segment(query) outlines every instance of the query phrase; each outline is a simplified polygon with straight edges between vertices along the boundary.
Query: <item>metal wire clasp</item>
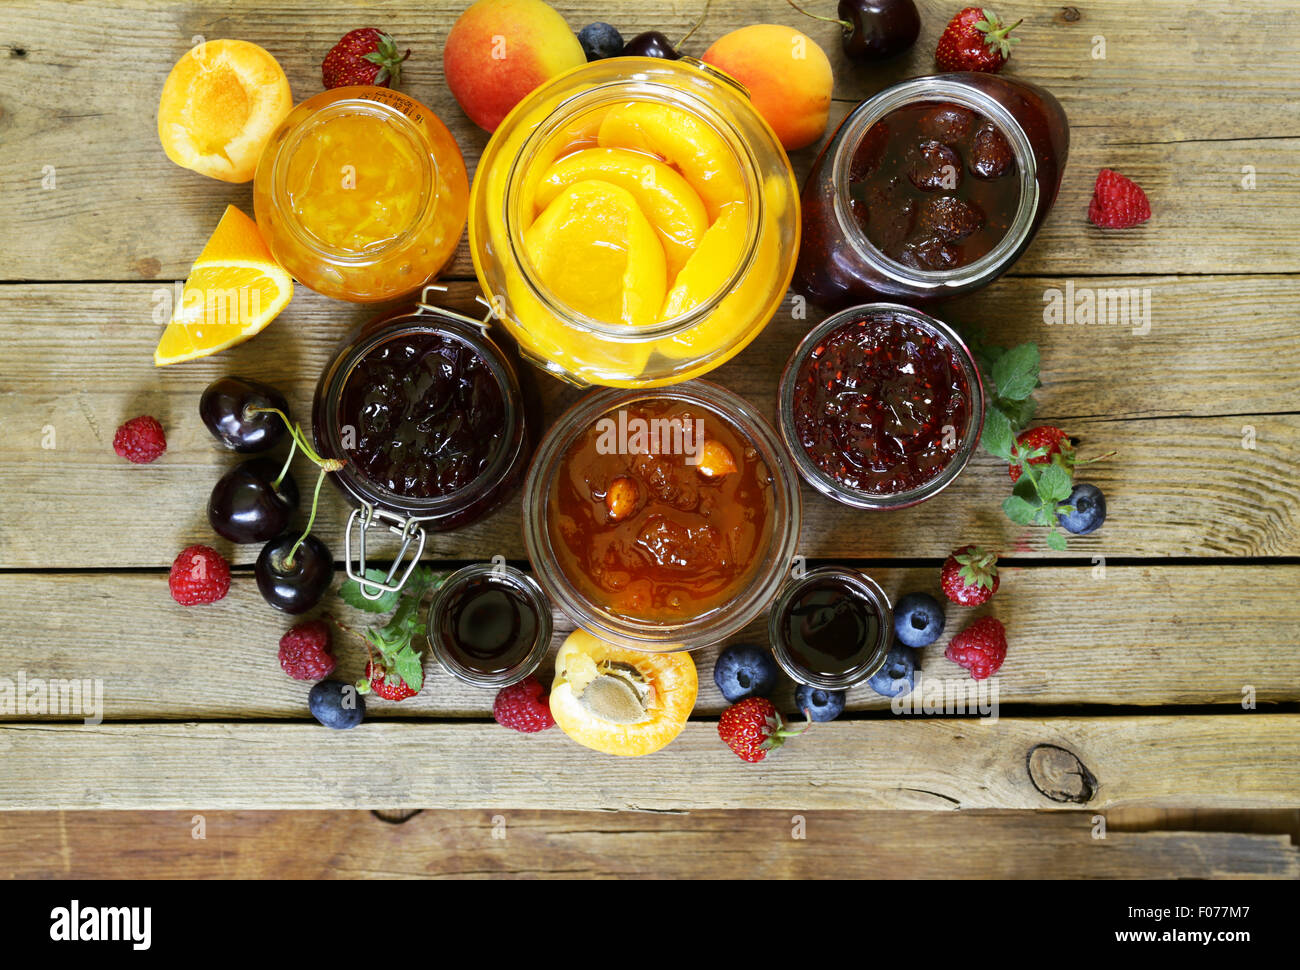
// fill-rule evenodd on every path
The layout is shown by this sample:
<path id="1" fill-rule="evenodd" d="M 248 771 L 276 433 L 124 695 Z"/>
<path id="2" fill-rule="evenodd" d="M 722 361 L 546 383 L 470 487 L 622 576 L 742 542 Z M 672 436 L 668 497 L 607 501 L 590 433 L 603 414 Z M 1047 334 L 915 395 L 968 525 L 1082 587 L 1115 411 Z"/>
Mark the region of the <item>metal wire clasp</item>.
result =
<path id="1" fill-rule="evenodd" d="M 348 578 L 357 582 L 363 597 L 368 600 L 377 600 L 386 593 L 399 592 L 409 579 L 425 548 L 426 534 L 413 518 L 398 516 L 376 508 L 372 504 L 364 503 L 350 514 L 345 534 L 345 566 Z M 378 582 L 366 576 L 366 537 L 368 529 L 375 526 L 381 527 L 400 537 L 401 544 L 383 582 Z M 358 530 L 358 558 L 354 569 L 352 551 L 352 536 L 354 525 Z M 400 579 L 394 580 L 414 542 L 414 553 L 406 564 Z"/>

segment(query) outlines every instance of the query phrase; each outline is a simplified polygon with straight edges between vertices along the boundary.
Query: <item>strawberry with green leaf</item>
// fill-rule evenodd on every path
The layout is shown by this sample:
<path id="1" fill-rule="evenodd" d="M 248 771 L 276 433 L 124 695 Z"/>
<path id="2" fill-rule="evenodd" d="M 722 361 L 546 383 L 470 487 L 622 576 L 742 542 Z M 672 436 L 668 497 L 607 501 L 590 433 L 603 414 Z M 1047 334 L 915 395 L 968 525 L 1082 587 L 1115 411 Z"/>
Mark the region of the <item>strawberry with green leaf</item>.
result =
<path id="1" fill-rule="evenodd" d="M 424 566 L 416 566 L 402 591 L 386 593 L 372 601 L 361 595 L 360 585 L 352 579 L 342 583 L 338 596 L 351 607 L 370 613 L 393 613 L 384 625 L 367 629 L 363 634 L 370 655 L 364 678 L 356 684 L 361 693 L 371 692 L 384 699 L 399 701 L 417 694 L 423 687 L 423 669 L 422 644 L 425 637 L 425 623 L 420 616 L 420 605 L 426 592 L 437 588 L 445 577 Z M 379 570 L 367 570 L 367 578 L 382 582 L 387 574 Z"/>
<path id="2" fill-rule="evenodd" d="M 997 590 L 1000 583 L 997 564 L 997 554 L 973 545 L 968 545 L 954 551 L 947 559 L 941 569 L 941 588 L 950 601 L 962 606 L 976 606 L 988 601 Z"/>

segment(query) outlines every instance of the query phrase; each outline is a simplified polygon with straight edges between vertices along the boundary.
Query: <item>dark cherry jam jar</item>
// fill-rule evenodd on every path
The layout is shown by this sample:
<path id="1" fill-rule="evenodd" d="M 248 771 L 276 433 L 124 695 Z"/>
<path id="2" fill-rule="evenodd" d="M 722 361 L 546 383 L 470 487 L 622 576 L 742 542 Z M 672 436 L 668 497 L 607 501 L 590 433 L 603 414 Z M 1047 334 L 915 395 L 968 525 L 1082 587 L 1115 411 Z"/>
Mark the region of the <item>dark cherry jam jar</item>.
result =
<path id="1" fill-rule="evenodd" d="M 779 395 L 780 432 L 803 478 L 822 493 L 852 507 L 872 509 L 897 508 L 915 504 L 936 494 L 959 474 L 975 450 L 982 427 L 984 405 L 982 383 L 972 355 L 960 337 L 946 324 L 914 309 L 895 304 L 871 304 L 840 311 L 816 326 L 794 351 L 783 373 Z"/>
<path id="2" fill-rule="evenodd" d="M 524 678 L 538 667 L 550 646 L 552 631 L 551 605 L 537 582 L 526 574 L 505 564 L 474 564 L 452 574 L 437 591 L 429 606 L 427 633 L 432 653 L 454 676 L 473 685 L 488 688 L 503 688 Z"/>
<path id="3" fill-rule="evenodd" d="M 342 459 L 347 463 L 331 479 L 355 507 L 347 527 L 345 546 L 348 573 L 371 599 L 401 586 L 422 551 L 426 533 L 463 527 L 490 512 L 522 477 L 531 449 L 515 365 L 474 320 L 422 303 L 416 308 L 371 321 L 349 338 L 322 372 L 313 404 L 314 443 L 322 456 Z M 367 533 L 376 527 L 399 536 L 400 548 L 383 584 L 365 578 Z M 353 565 L 353 528 L 357 528 L 358 562 Z"/>
<path id="4" fill-rule="evenodd" d="M 769 634 L 775 659 L 790 677 L 801 683 L 820 689 L 843 690 L 869 679 L 885 662 L 893 630 L 892 608 L 884 591 L 869 577 L 856 570 L 838 567 L 821 567 L 787 583 L 769 613 Z"/>
<path id="5" fill-rule="evenodd" d="M 843 122 L 814 165 L 802 192 L 802 242 L 793 286 L 817 305 L 833 310 L 885 297 L 922 306 L 967 293 L 990 283 L 1008 269 L 1029 245 L 1057 196 L 1068 152 L 1069 132 L 1064 110 L 1049 92 L 1016 79 L 977 73 L 957 73 L 915 79 L 892 86 L 857 107 Z"/>

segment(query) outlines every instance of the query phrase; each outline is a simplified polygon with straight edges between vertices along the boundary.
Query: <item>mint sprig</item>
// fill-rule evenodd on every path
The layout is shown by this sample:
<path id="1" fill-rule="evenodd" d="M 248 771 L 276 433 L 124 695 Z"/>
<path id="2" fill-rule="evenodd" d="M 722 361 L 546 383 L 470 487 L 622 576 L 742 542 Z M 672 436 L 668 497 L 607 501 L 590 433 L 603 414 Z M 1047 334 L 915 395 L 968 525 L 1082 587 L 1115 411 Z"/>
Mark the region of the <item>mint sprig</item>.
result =
<path id="1" fill-rule="evenodd" d="M 376 614 L 391 611 L 392 615 L 384 625 L 368 628 L 360 634 L 378 653 L 385 670 L 393 672 L 414 691 L 418 692 L 423 685 L 422 640 L 426 632 L 426 624 L 420 615 L 420 607 L 426 593 L 440 586 L 446 575 L 417 564 L 402 591 L 383 594 L 379 599 L 372 601 L 362 596 L 359 583 L 348 579 L 339 588 L 338 595 L 347 604 L 363 611 Z M 386 578 L 386 572 L 379 570 L 366 570 L 366 578 L 381 582 Z"/>

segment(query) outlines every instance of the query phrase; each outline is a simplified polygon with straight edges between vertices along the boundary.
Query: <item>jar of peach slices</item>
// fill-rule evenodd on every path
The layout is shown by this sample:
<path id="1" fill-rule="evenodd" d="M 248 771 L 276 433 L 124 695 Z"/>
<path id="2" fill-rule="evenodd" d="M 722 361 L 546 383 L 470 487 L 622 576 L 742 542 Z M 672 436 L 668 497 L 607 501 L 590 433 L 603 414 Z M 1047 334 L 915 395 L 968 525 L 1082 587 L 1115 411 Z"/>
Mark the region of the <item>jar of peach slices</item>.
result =
<path id="1" fill-rule="evenodd" d="M 703 374 L 735 355 L 761 331 L 785 296 L 799 247 L 798 185 L 781 145 L 736 81 L 698 62 L 626 57 L 595 62 L 559 76 L 527 96 L 498 127 L 480 159 L 470 199 L 470 243 L 478 279 L 499 318 L 531 361 L 572 383 L 632 387 L 667 385 Z"/>
<path id="2" fill-rule="evenodd" d="M 263 152 L 255 176 L 254 199 L 258 225 L 276 260 L 301 283 L 329 297 L 358 302 L 378 302 L 409 294 L 429 283 L 453 257 L 467 218 L 468 180 L 463 158 L 449 130 L 427 107 L 406 95 L 382 87 L 356 86 L 328 90 L 298 105 L 275 132 Z"/>

